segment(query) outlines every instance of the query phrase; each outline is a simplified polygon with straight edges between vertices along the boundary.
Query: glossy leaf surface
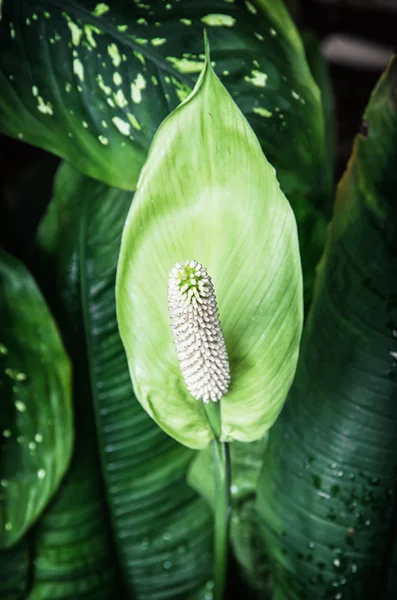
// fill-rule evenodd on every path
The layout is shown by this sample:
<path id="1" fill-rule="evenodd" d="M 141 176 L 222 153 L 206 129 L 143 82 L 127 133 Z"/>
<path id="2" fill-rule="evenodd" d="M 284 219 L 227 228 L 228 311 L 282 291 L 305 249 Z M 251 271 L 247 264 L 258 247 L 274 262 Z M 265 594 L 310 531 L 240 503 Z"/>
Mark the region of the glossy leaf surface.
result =
<path id="1" fill-rule="evenodd" d="M 69 463 L 72 450 L 73 436 L 71 393 L 71 372 L 70 365 L 56 326 L 45 302 L 32 277 L 21 263 L 0 250 L 0 414 L 1 432 L 0 465 L 0 547 L 4 548 L 15 544 L 36 520 L 57 489 Z"/>
<path id="2" fill-rule="evenodd" d="M 308 68 L 300 39 L 281 0 L 264 0 L 260 2 L 193 0 L 166 3 L 159 0 L 143 3 L 117 0 L 107 3 L 90 0 L 6 0 L 0 27 L 2 50 L 0 61 L 0 127 L 2 132 L 39 146 L 66 158 L 86 174 L 122 188 L 134 189 L 154 133 L 162 121 L 192 89 L 203 64 L 203 27 L 208 29 L 216 71 L 255 130 L 266 154 L 277 169 L 284 192 L 309 189 L 323 157 L 323 127 L 319 93 Z"/>
<path id="3" fill-rule="evenodd" d="M 81 267 L 78 250 L 67 233 L 72 228 L 77 233 L 76 224 L 69 213 L 51 210 L 41 223 L 37 243 L 39 253 L 38 274 L 64 335 L 65 342 L 74 365 L 74 405 L 76 438 L 74 454 L 67 474 L 55 498 L 44 514 L 33 533 L 33 549 L 35 558 L 29 600 L 55 599 L 60 600 L 83 597 L 95 600 L 110 600 L 121 597 L 121 593 L 115 548 L 111 537 L 100 464 L 86 353 L 82 338 L 83 326 L 80 283 Z M 68 174 L 61 182 L 60 195 L 69 194 L 73 197 L 82 191 L 72 177 Z"/>
<path id="4" fill-rule="evenodd" d="M 258 508 L 263 536 L 273 563 L 277 599 L 359 598 L 365 600 L 384 597 L 394 541 L 395 484 L 397 473 L 397 363 L 393 353 L 397 353 L 397 257 L 396 165 L 397 117 L 397 65 L 394 59 L 375 89 L 364 116 L 368 126 L 368 136 L 358 135 L 348 168 L 338 187 L 337 200 L 326 249 L 319 271 L 314 302 L 306 327 L 296 378 L 282 415 L 271 433 L 269 447 L 259 481 Z"/>
<path id="5" fill-rule="evenodd" d="M 281 409 L 295 370 L 302 323 L 302 278 L 295 219 L 289 204 L 280 189 L 274 170 L 264 156 L 252 129 L 207 62 L 193 94 L 163 122 L 154 139 L 124 230 L 120 254 L 116 294 L 119 325 L 137 398 L 152 417 L 168 433 L 191 448 L 205 448 L 213 436 L 203 405 L 189 394 L 183 381 L 172 338 L 167 303 L 168 276 L 176 262 L 195 259 L 206 267 L 214 285 L 231 371 L 231 388 L 221 402 L 221 439 L 251 441 L 261 438 L 273 423 Z"/>
<path id="6" fill-rule="evenodd" d="M 129 597 L 139 599 L 198 598 L 212 574 L 212 516 L 207 506 L 187 484 L 186 475 L 193 453 L 166 436 L 146 414 L 137 401 L 132 389 L 125 355 L 118 332 L 115 311 L 115 275 L 122 230 L 132 199 L 131 194 L 105 185 L 88 178 L 65 164 L 58 173 L 52 204 L 40 230 L 40 245 L 52 262 L 52 269 L 59 273 L 56 288 L 69 310 L 69 322 L 78 322 L 83 317 L 83 324 L 74 334 L 76 342 L 86 351 L 106 493 L 115 542 Z M 72 295 L 67 273 L 75 273 L 78 293 Z"/>

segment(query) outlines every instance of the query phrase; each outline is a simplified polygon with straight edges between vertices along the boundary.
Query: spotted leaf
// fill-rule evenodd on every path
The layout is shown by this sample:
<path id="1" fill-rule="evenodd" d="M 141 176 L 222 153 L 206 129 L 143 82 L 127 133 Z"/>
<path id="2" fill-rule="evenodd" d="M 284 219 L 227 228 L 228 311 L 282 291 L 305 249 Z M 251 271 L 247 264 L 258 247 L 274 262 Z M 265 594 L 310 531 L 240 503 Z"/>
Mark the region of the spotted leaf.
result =
<path id="1" fill-rule="evenodd" d="M 168 276 L 175 263 L 194 259 L 206 267 L 214 286 L 221 324 L 230 364 L 230 388 L 221 401 L 221 439 L 251 441 L 261 438 L 273 423 L 281 409 L 295 370 L 302 322 L 302 278 L 295 219 L 289 204 L 280 189 L 274 170 L 264 156 L 252 129 L 212 69 L 208 59 L 193 93 L 163 123 L 157 132 L 140 178 L 137 191 L 126 221 L 120 251 L 116 292 L 119 325 L 137 398 L 155 421 L 169 434 L 192 448 L 206 448 L 213 436 L 202 401 L 194 398 L 185 385 L 172 338 L 167 302 Z"/>
<path id="2" fill-rule="evenodd" d="M 154 133 L 162 121 L 190 92 L 203 65 L 203 27 L 207 28 L 211 43 L 214 68 L 255 130 L 266 154 L 277 170 L 282 187 L 286 193 L 298 189 L 303 191 L 310 187 L 323 157 L 322 116 L 318 90 L 309 72 L 301 42 L 293 24 L 280 0 L 262 0 L 257 2 L 196 0 L 135 2 L 117 0 L 107 3 L 90 0 L 6 0 L 0 27 L 2 50 L 0 58 L 0 129 L 5 133 L 39 146 L 66 158 L 86 174 L 125 189 L 134 189 Z"/>
<path id="3" fill-rule="evenodd" d="M 0 381 L 1 401 L 0 405 L 1 449 L 0 472 L 0 547 L 9 547 L 17 541 L 35 521 L 58 487 L 69 463 L 72 447 L 73 432 L 71 398 L 71 377 L 70 366 L 56 327 L 47 307 L 31 276 L 17 260 L 1 252 L 0 257 Z"/>

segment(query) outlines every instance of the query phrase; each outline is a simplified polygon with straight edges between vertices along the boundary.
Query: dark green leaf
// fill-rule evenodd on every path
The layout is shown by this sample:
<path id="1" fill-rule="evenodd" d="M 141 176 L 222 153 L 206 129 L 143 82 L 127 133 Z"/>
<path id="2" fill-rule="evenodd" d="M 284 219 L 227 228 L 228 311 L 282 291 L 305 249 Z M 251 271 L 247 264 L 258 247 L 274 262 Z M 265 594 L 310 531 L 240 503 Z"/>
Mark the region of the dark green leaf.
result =
<path id="1" fill-rule="evenodd" d="M 112 600 L 122 598 L 117 579 L 117 559 L 110 533 L 98 452 L 91 393 L 89 388 L 87 359 L 84 346 L 80 343 L 83 321 L 80 312 L 80 262 L 77 250 L 66 232 L 77 225 L 70 221 L 70 215 L 56 212 L 57 206 L 53 206 L 45 223 L 45 251 L 40 257 L 40 272 L 48 270 L 48 295 L 64 331 L 64 339 L 74 363 L 75 450 L 69 470 L 55 498 L 33 532 L 34 550 L 35 557 L 32 587 L 28 600 L 71 600 L 82 597 L 91 600 Z M 66 190 L 71 194 L 82 190 L 74 184 L 73 178 L 66 178 L 61 181 L 60 195 Z M 52 256 L 59 244 L 65 254 L 53 265 L 58 256 Z"/>
<path id="2" fill-rule="evenodd" d="M 24 539 L 11 549 L 0 551 L 0 598 L 3 600 L 20 600 L 23 596 L 28 583 L 29 567 L 29 557 L 26 540 Z"/>
<path id="3" fill-rule="evenodd" d="M 383 597 L 387 584 L 386 575 L 393 545 L 393 510 L 396 503 L 395 488 L 397 472 L 397 361 L 392 354 L 397 352 L 397 215 L 395 196 L 397 181 L 397 62 L 393 61 L 375 89 L 364 116 L 368 126 L 368 136 L 358 135 L 348 168 L 338 187 L 337 201 L 324 257 L 320 265 L 314 302 L 306 327 L 296 378 L 283 414 L 273 430 L 259 482 L 258 508 L 263 536 L 274 567 L 277 600 L 333 598 L 369 600 Z"/>
<path id="4" fill-rule="evenodd" d="M 311 304 L 314 288 L 316 269 L 324 248 L 326 233 L 326 222 L 322 213 L 313 206 L 312 200 L 299 194 L 291 194 L 288 199 L 294 212 L 298 228 L 299 246 L 302 266 L 304 301 L 305 312 L 306 314 Z"/>
<path id="5" fill-rule="evenodd" d="M 118 333 L 115 311 L 115 275 L 122 230 L 132 197 L 131 193 L 108 187 L 84 176 L 65 164 L 57 176 L 54 200 L 41 227 L 39 238 L 41 246 L 52 259 L 54 269 L 61 270 L 55 286 L 77 323 L 83 313 L 85 330 L 76 332 L 76 340 L 87 349 L 91 384 L 107 499 L 117 548 L 130 597 L 155 600 L 174 598 L 186 599 L 202 588 L 211 576 L 212 564 L 212 518 L 207 506 L 186 484 L 186 473 L 194 453 L 178 444 L 162 432 L 142 409 L 133 394 L 125 356 Z M 74 264 L 78 264 L 78 285 L 81 295 L 70 298 L 67 273 L 61 264 Z"/>
<path id="6" fill-rule="evenodd" d="M 320 90 L 324 124 L 324 157 L 317 174 L 317 179 L 309 195 L 311 203 L 325 215 L 329 220 L 332 210 L 332 206 L 334 198 L 335 184 L 336 130 L 336 121 L 334 101 L 334 96 L 332 84 L 325 59 L 322 54 L 320 43 L 316 36 L 311 32 L 305 32 L 303 35 L 303 41 L 307 60 L 313 76 Z"/>
<path id="7" fill-rule="evenodd" d="M 2 50 L 0 60 L 0 127 L 3 132 L 44 148 L 66 158 L 86 174 L 122 188 L 135 189 L 138 176 L 154 133 L 163 119 L 191 91 L 203 63 L 203 27 L 207 26 L 215 69 L 253 127 L 269 160 L 275 165 L 284 192 L 308 189 L 323 158 L 323 125 L 319 93 L 307 66 L 301 41 L 281 0 L 262 0 L 258 2 L 198 0 L 137 2 L 113 0 L 110 4 L 89 0 L 7 0 L 0 26 Z"/>
<path id="8" fill-rule="evenodd" d="M 76 431 L 76 451 L 69 471 L 54 501 L 44 515 L 34 532 L 35 554 L 32 590 L 27 600 L 73 600 L 77 598 L 86 598 L 90 600 L 113 600 L 120 597 L 116 577 L 116 565 L 115 554 L 106 525 L 105 504 L 100 500 L 103 493 L 100 478 L 99 466 L 96 457 L 95 438 L 92 425 L 89 421 L 89 417 L 76 407 L 78 420 Z M 84 404 L 86 398 L 77 396 L 77 404 Z"/>
<path id="9" fill-rule="evenodd" d="M 8 547 L 17 542 L 36 520 L 57 489 L 69 463 L 72 450 L 73 434 L 71 395 L 71 376 L 70 365 L 53 319 L 33 279 L 20 262 L 0 250 L 0 389 L 1 393 L 0 414 L 1 431 L 0 450 L 0 548 Z"/>

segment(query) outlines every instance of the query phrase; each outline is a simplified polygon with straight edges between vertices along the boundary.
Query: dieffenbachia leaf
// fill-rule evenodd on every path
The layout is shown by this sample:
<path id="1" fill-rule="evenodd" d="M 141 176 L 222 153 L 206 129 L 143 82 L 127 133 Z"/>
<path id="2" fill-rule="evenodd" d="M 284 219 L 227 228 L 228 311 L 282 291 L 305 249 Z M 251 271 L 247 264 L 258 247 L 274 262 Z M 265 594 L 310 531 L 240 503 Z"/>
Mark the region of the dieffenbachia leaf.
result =
<path id="1" fill-rule="evenodd" d="M 148 416 L 137 401 L 132 390 L 125 353 L 118 332 L 115 305 L 115 276 L 122 231 L 131 202 L 131 193 L 107 186 L 83 175 L 65 163 L 57 174 L 53 200 L 40 228 L 39 239 L 42 262 L 50 261 L 49 280 L 67 315 L 59 319 L 60 327 L 72 332 L 76 348 L 69 352 L 78 365 L 86 361 L 76 350 L 89 358 L 79 379 L 90 378 L 107 502 L 120 564 L 129 596 L 136 600 L 199 599 L 210 591 L 212 570 L 212 515 L 206 504 L 186 483 L 186 474 L 194 453 L 167 436 Z M 53 527 L 58 526 L 54 514 Z M 47 579 L 44 571 L 42 587 Z"/>
<path id="2" fill-rule="evenodd" d="M 266 588 L 266 581 L 265 574 L 267 566 L 263 548 L 258 531 L 257 516 L 255 508 L 257 481 L 264 458 L 268 441 L 268 433 L 261 439 L 249 444 L 241 442 L 234 442 L 230 446 L 231 474 L 231 505 L 230 538 L 234 554 L 241 568 L 244 578 L 252 588 L 263 592 Z M 208 448 L 198 452 L 189 470 L 188 480 L 191 486 L 203 496 L 213 509 L 215 504 L 215 479 L 212 448 Z"/>
<path id="3" fill-rule="evenodd" d="M 73 433 L 71 394 L 71 372 L 70 365 L 54 321 L 32 277 L 18 260 L 0 250 L 0 422 L 1 430 L 0 467 L 0 548 L 6 548 L 16 543 L 34 522 L 55 493 L 68 466 L 72 451 Z"/>
<path id="4" fill-rule="evenodd" d="M 395 523 L 397 460 L 397 215 L 396 204 L 397 170 L 397 63 L 394 59 L 376 87 L 364 115 L 369 133 L 357 135 L 348 168 L 338 187 L 336 204 L 325 252 L 319 268 L 314 302 L 305 330 L 296 377 L 282 415 L 270 434 L 270 441 L 258 487 L 258 509 L 265 543 L 274 567 L 275 595 L 279 600 L 333 598 L 359 598 L 363 600 L 386 597 L 388 563 L 392 560 Z"/>
<path id="5" fill-rule="evenodd" d="M 202 43 L 203 27 L 207 28 L 211 43 L 214 68 L 255 130 L 268 158 L 276 168 L 284 193 L 297 188 L 302 192 L 310 188 L 323 156 L 323 127 L 319 93 L 308 68 L 300 38 L 281 0 L 261 0 L 257 2 L 200 0 L 134 2 L 127 0 L 113 0 L 107 3 L 91 0 L 5 0 L 0 29 L 2 48 L 0 59 L 0 127 L 2 132 L 42 147 L 65 158 L 85 173 L 109 184 L 128 189 L 134 189 L 154 133 L 162 121 L 190 92 L 203 65 Z"/>
<path id="6" fill-rule="evenodd" d="M 178 261 L 195 260 L 206 267 L 214 285 L 231 371 L 231 387 L 221 403 L 221 440 L 252 441 L 261 438 L 275 420 L 282 406 L 294 374 L 302 323 L 302 280 L 295 220 L 291 209 L 278 184 L 274 170 L 264 156 L 254 133 L 207 61 L 193 94 L 165 120 L 157 132 L 139 181 L 138 188 L 124 228 L 119 261 L 116 294 L 119 326 L 137 398 L 153 419 L 168 433 L 182 443 L 194 448 L 204 449 L 213 437 L 203 404 L 188 392 L 183 380 L 172 338 L 167 303 L 167 285 L 170 271 Z"/>

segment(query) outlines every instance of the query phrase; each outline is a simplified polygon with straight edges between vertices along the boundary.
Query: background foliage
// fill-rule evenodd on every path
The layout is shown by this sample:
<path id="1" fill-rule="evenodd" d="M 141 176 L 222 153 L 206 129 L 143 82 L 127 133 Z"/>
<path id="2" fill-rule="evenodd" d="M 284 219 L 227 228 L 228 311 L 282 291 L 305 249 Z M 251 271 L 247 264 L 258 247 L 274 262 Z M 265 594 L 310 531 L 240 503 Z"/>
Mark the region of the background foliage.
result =
<path id="1" fill-rule="evenodd" d="M 0 341 L 9 352 L 0 354 L 1 377 L 0 516 L 3 520 L 0 593 L 2 599 L 104 598 L 211 599 L 212 591 L 211 461 L 207 455 L 192 452 L 170 439 L 145 415 L 134 397 L 115 320 L 114 281 L 122 228 L 151 139 L 162 119 L 191 91 L 203 62 L 203 26 L 208 31 L 215 70 L 251 124 L 295 212 L 299 230 L 307 313 L 311 304 L 317 264 L 321 254 L 333 195 L 333 111 L 329 83 L 316 42 L 305 36 L 303 44 L 282 2 L 271 0 L 245 1 L 111 2 L 56 0 L 4 0 L 0 25 L 0 131 L 66 158 L 56 176 L 52 202 L 38 232 L 35 256 L 28 263 L 46 297 L 46 302 L 24 266 L 2 253 L 0 264 L 1 308 Z M 230 592 L 242 597 L 372 599 L 375 595 L 390 600 L 396 596 L 395 557 L 395 358 L 395 236 L 395 226 L 396 68 L 394 62 L 374 93 L 366 113 L 368 137 L 358 136 L 349 170 L 342 181 L 303 342 L 299 369 L 286 408 L 267 442 L 233 446 Z M 73 429 L 71 423 L 69 362 L 46 303 L 54 314 L 73 367 Z M 43 182 L 45 169 L 28 180 L 23 211 L 28 211 L 31 190 Z M 52 398 L 51 410 L 63 410 L 63 416 L 37 428 L 49 407 L 41 398 Z M 11 502 L 7 482 L 13 473 L 23 474 L 23 485 L 14 477 L 19 503 Z M 25 394 L 26 411 L 17 410 L 15 394 Z M 27 374 L 27 380 L 11 379 L 4 369 Z M 13 510 L 20 526 L 9 529 L 9 510 Z M 47 472 L 43 480 L 36 476 L 41 467 Z M 72 434 L 76 440 L 70 465 Z M 16 439 L 25 434 L 25 446 Z M 23 501 L 30 493 L 35 502 Z M 15 456 L 22 468 L 15 470 Z"/>

